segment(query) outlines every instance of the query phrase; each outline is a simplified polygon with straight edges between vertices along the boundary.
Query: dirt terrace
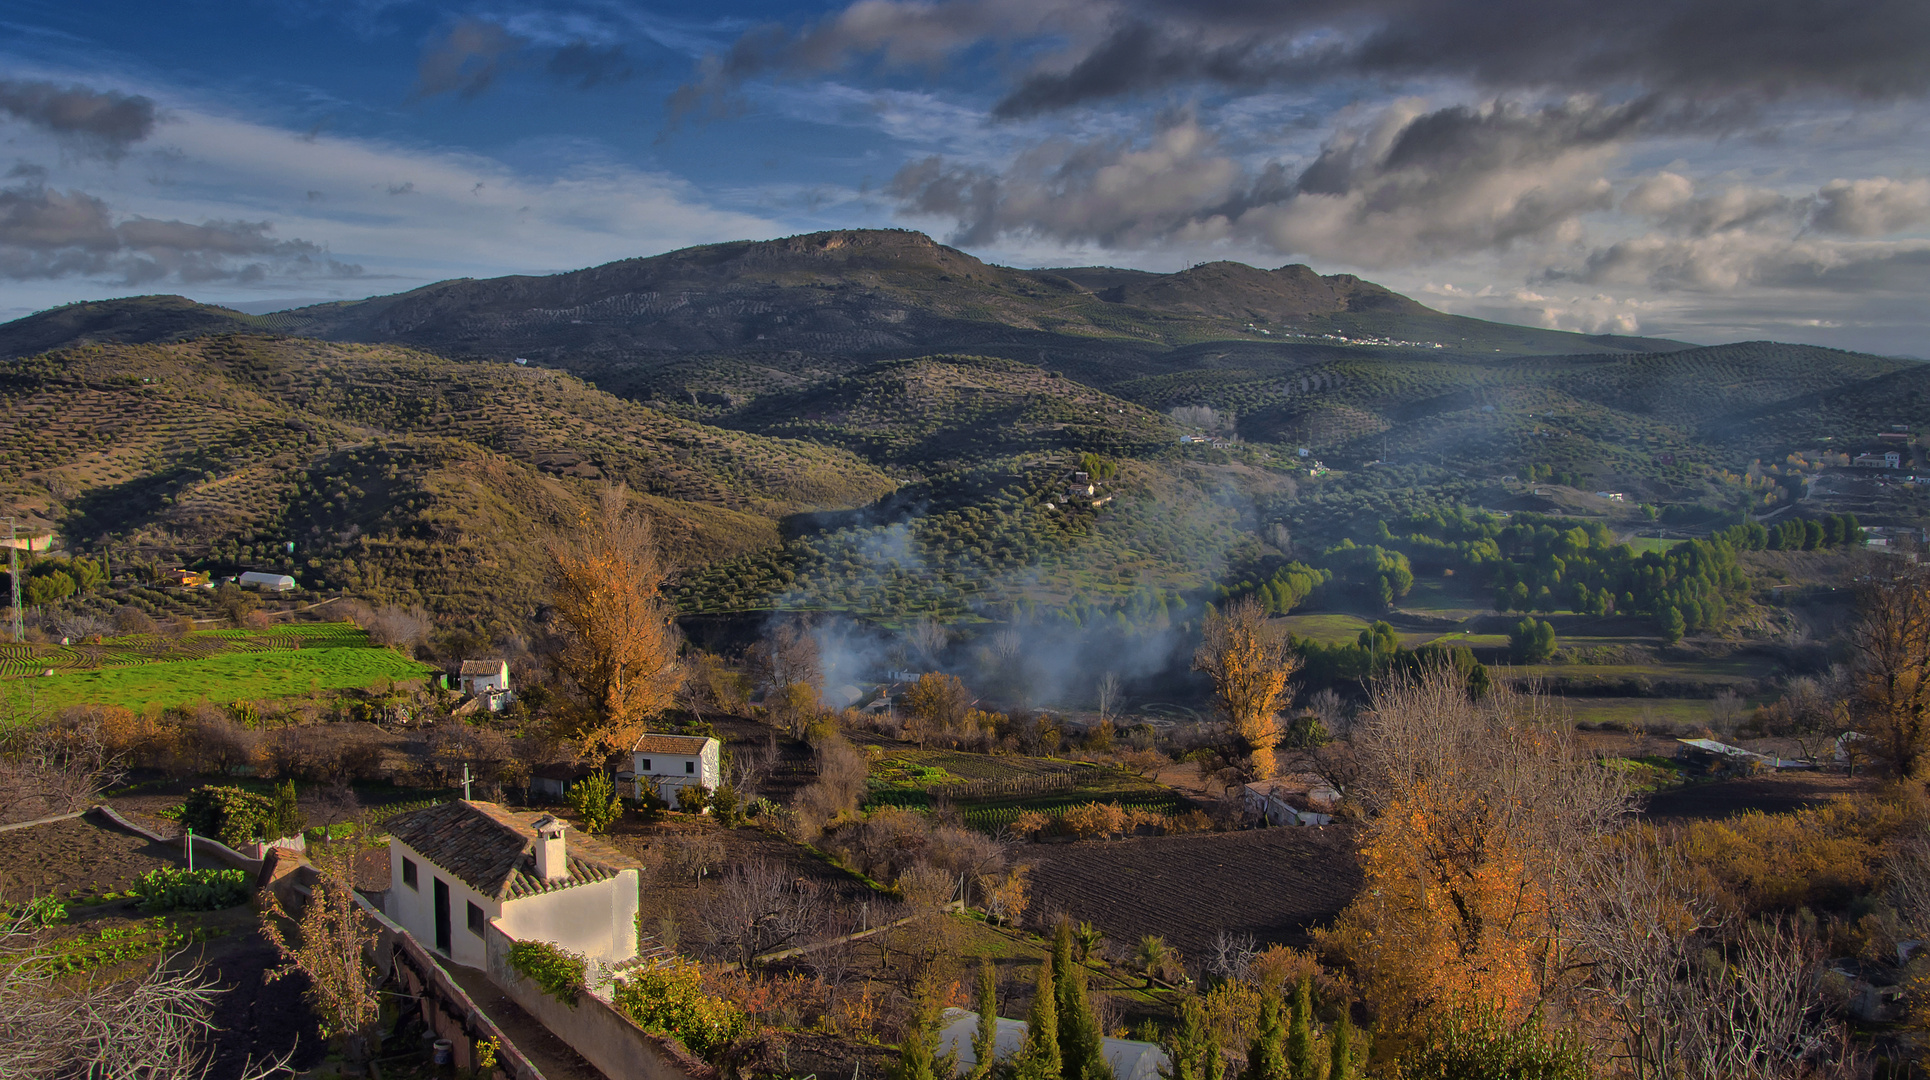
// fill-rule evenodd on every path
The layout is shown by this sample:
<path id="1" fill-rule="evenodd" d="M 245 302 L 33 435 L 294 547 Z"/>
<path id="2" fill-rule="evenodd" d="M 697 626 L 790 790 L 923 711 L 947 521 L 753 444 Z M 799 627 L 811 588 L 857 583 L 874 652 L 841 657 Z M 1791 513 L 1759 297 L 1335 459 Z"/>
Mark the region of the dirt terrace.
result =
<path id="1" fill-rule="evenodd" d="M 1310 928 L 1331 921 L 1362 887 L 1353 830 L 1338 825 L 1318 828 L 1272 828 L 1239 832 L 1037 847 L 1026 852 L 1033 860 L 1034 910 L 1048 921 L 1059 912 L 1095 923 L 1112 941 L 1130 945 L 1145 935 L 1160 935 L 1193 965 L 1209 956 L 1217 932 L 1250 933 L 1260 942 L 1305 946 Z"/>

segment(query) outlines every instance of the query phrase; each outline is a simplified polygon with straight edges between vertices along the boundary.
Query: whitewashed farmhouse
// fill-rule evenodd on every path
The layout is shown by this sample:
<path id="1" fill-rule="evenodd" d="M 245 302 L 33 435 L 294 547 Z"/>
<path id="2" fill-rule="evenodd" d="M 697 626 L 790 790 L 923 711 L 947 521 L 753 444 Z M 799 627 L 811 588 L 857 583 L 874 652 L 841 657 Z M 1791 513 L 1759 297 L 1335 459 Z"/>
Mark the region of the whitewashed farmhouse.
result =
<path id="1" fill-rule="evenodd" d="M 511 688 L 507 661 L 500 659 L 484 660 L 464 660 L 459 671 L 459 689 L 466 696 L 482 698 L 496 692 L 508 692 Z"/>
<path id="2" fill-rule="evenodd" d="M 634 785 L 633 796 L 641 799 L 644 789 L 654 790 L 658 797 L 675 807 L 679 788 L 694 784 L 714 791 L 721 783 L 721 744 L 717 738 L 646 733 L 637 740 L 632 753 L 632 770 L 627 778 Z"/>
<path id="3" fill-rule="evenodd" d="M 424 944 L 456 963 L 479 969 L 486 967 L 485 931 L 492 922 L 513 940 L 543 940 L 611 965 L 637 955 L 636 917 L 639 905 L 639 864 L 608 845 L 584 836 L 565 837 L 566 823 L 548 814 L 511 812 L 493 803 L 459 800 L 397 816 L 389 822 L 391 881 L 383 911 Z"/>

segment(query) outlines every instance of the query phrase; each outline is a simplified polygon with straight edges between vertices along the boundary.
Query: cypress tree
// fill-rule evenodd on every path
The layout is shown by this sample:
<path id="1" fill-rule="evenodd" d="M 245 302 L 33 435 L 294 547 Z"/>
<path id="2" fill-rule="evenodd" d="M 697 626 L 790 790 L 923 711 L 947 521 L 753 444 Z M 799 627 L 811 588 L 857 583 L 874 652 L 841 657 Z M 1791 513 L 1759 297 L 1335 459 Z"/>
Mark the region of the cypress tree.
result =
<path id="1" fill-rule="evenodd" d="M 1166 1080 L 1220 1080 L 1223 1067 L 1219 1044 L 1206 1023 L 1204 1008 L 1197 996 L 1190 996 L 1182 1001 L 1178 1026 L 1170 1031 L 1162 1047 L 1170 1064 L 1159 1074 Z"/>
<path id="2" fill-rule="evenodd" d="M 891 1080 L 945 1080 L 952 1075 L 956 1055 L 948 1054 L 941 1061 L 935 1053 L 939 1007 L 935 990 L 928 979 L 922 981 L 914 998 L 912 1012 L 904 1037 L 900 1044 L 900 1059 L 890 1071 Z"/>
<path id="3" fill-rule="evenodd" d="M 1312 1030 L 1312 1008 L 1310 978 L 1303 976 L 1296 987 L 1291 1010 L 1291 1018 L 1286 1037 L 1285 1056 L 1288 1073 L 1292 1080 L 1315 1080 L 1315 1051 Z"/>
<path id="4" fill-rule="evenodd" d="M 997 1014 L 995 974 L 990 959 L 982 959 L 978 979 L 976 1007 L 978 1012 L 977 1030 L 972 1043 L 976 1063 L 969 1076 L 974 1080 L 982 1080 L 989 1076 L 994 1066 L 998 1019 Z"/>
<path id="5" fill-rule="evenodd" d="M 1281 1015 L 1282 1003 L 1279 994 L 1269 991 L 1262 1000 L 1259 1032 L 1250 1044 L 1246 1068 L 1240 1080 L 1288 1080 L 1287 1062 L 1282 1052 L 1282 1045 L 1284 1034 Z"/>
<path id="6" fill-rule="evenodd" d="M 1339 1019 L 1332 1033 L 1330 1043 L 1330 1063 L 1327 1080 L 1353 1080 L 1351 1008 L 1343 1006 Z"/>
<path id="7" fill-rule="evenodd" d="M 1028 1020 L 1027 1036 L 1014 1062 L 1013 1080 L 1061 1080 L 1061 1065 L 1059 1053 L 1056 996 L 1050 960 L 1041 963 L 1038 975 L 1038 982 Z"/>
<path id="8" fill-rule="evenodd" d="M 1110 1070 L 1103 1057 L 1102 1035 L 1088 995 L 1084 968 L 1073 960 L 1073 933 L 1070 923 L 1061 923 L 1055 938 L 1053 963 L 1057 1002 L 1057 1032 L 1062 1074 L 1066 1080 L 1110 1080 Z"/>

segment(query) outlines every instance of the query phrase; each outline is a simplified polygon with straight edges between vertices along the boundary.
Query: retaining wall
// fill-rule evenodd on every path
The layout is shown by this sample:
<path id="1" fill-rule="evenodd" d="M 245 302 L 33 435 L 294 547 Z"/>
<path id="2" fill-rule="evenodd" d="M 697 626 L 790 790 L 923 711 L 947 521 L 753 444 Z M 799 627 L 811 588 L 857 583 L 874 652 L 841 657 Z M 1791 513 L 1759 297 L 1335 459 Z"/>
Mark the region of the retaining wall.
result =
<path id="1" fill-rule="evenodd" d="M 719 1073 L 710 1065 L 691 1056 L 675 1043 L 643 1030 L 615 1007 L 584 989 L 573 1007 L 556 999 L 511 967 L 507 953 L 514 941 L 493 920 L 484 933 L 488 977 L 521 1007 L 611 1080 L 719 1080 Z"/>

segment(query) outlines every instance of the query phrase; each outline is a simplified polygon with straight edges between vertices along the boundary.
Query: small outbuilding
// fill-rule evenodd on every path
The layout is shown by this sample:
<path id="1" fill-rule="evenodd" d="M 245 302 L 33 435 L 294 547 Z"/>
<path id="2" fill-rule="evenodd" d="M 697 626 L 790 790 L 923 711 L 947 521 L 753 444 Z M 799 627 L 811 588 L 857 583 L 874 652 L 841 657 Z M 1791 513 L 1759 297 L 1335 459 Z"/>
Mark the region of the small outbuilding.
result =
<path id="1" fill-rule="evenodd" d="M 467 660 L 462 662 L 458 675 L 460 691 L 467 696 L 486 699 L 496 694 L 508 693 L 511 689 L 508 663 L 503 659 Z"/>
<path id="2" fill-rule="evenodd" d="M 567 823 L 549 814 L 509 811 L 493 803 L 458 800 L 397 816 L 389 821 L 391 878 L 384 912 L 422 942 L 453 962 L 478 969 L 486 967 L 485 932 L 492 923 L 512 940 L 543 940 L 611 966 L 636 957 L 640 865 L 612 847 L 585 836 L 566 837 Z"/>
<path id="3" fill-rule="evenodd" d="M 670 805 L 676 806 L 678 789 L 695 784 L 714 791 L 721 783 L 721 743 L 714 737 L 645 733 L 633 746 L 631 778 L 633 797 L 641 798 L 646 787 Z"/>
<path id="4" fill-rule="evenodd" d="M 289 575 L 250 571 L 239 574 L 238 581 L 240 585 L 275 591 L 287 591 L 296 588 L 295 579 Z"/>

